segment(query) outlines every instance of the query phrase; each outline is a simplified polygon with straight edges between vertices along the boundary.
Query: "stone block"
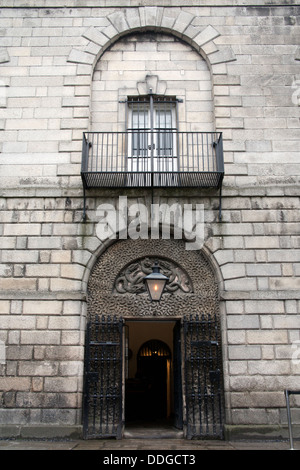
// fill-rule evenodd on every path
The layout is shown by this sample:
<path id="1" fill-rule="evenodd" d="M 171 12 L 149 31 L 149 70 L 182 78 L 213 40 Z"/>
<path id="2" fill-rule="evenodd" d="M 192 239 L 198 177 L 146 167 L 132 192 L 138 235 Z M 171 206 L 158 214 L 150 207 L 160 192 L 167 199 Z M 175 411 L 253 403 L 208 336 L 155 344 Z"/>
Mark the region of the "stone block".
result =
<path id="1" fill-rule="evenodd" d="M 132 29 L 138 28 L 141 26 L 141 22 L 139 12 L 137 9 L 128 9 L 125 14 L 126 16 L 126 20 L 131 30 Z"/>
<path id="2" fill-rule="evenodd" d="M 66 331 L 62 331 L 61 342 L 62 345 L 75 345 L 82 344 L 85 342 L 80 338 L 82 338 L 82 334 L 80 331 L 68 330 L 64 330 Z"/>
<path id="3" fill-rule="evenodd" d="M 123 11 L 115 11 L 115 12 L 107 16 L 107 17 L 114 27 L 118 32 L 122 32 L 128 30 L 129 28 L 129 26 L 127 22 Z M 105 35 L 106 33 L 107 27 L 105 30 Z"/>
<path id="4" fill-rule="evenodd" d="M 246 236 L 245 239 L 245 247 L 248 248 L 266 249 L 267 248 L 279 248 L 279 241 L 278 237 L 274 236 L 275 237 L 269 236 L 254 236 L 250 237 Z"/>
<path id="5" fill-rule="evenodd" d="M 82 376 L 83 372 L 83 363 L 79 361 L 64 361 L 60 363 L 60 373 L 63 377 L 72 376 L 78 376 L 76 377 Z"/>
<path id="6" fill-rule="evenodd" d="M 72 377 L 64 378 L 66 377 L 45 377 L 45 381 L 44 388 L 45 392 L 51 392 L 68 393 L 77 392 L 78 388 L 78 378 Z"/>
<path id="7" fill-rule="evenodd" d="M 164 14 L 162 17 L 161 26 L 164 28 L 168 29 L 172 29 L 177 17 L 175 10 L 173 13 L 169 8 L 168 11 L 164 13 Z"/>
<path id="8" fill-rule="evenodd" d="M 251 359 L 248 363 L 249 374 L 257 375 L 256 374 L 268 376 L 269 375 L 288 375 L 290 372 L 290 365 L 291 361 L 282 360 L 278 361 L 251 361 Z"/>
<path id="9" fill-rule="evenodd" d="M 244 377 L 247 373 L 247 363 L 242 361 L 235 361 L 233 360 L 229 362 L 229 372 L 231 376 L 240 375 L 244 375 Z"/>
<path id="10" fill-rule="evenodd" d="M 62 98 L 62 106 L 65 107 L 82 107 L 89 106 L 89 97 L 67 97 L 69 96 Z M 69 141 L 73 139 L 71 138 L 64 138 L 60 140 L 64 140 Z"/>
<path id="11" fill-rule="evenodd" d="M 281 316 L 283 315 L 278 315 L 274 317 L 274 328 L 279 329 L 290 329 L 288 330 L 297 329 L 295 330 L 300 329 L 300 319 L 299 315 L 295 314 L 296 315 L 289 315 Z"/>
<path id="12" fill-rule="evenodd" d="M 218 96 L 216 97 L 215 98 L 215 105 L 218 106 L 222 107 L 226 106 L 233 107 L 238 107 L 242 106 L 242 98 L 239 96 Z"/>
<path id="13" fill-rule="evenodd" d="M 10 236 L 31 235 L 36 236 L 34 235 L 39 235 L 41 231 L 41 225 L 32 223 L 30 224 L 6 224 L 4 228 L 4 236 Z"/>
<path id="14" fill-rule="evenodd" d="M 36 281 L 35 279 L 13 278 L 4 278 L 0 279 L 0 290 L 15 291 L 35 291 L 37 287 L 36 285 Z"/>
<path id="15" fill-rule="evenodd" d="M 46 360 L 71 361 L 79 361 L 83 360 L 84 354 L 84 347 L 76 345 L 65 345 L 61 346 L 47 346 L 44 352 Z M 64 335 L 68 334 L 68 330 L 65 330 Z M 70 332 L 73 333 L 73 331 Z"/>
<path id="16" fill-rule="evenodd" d="M 281 265 L 279 264 L 248 264 L 246 267 L 246 272 L 248 276 L 280 276 L 281 274 Z"/>
<path id="17" fill-rule="evenodd" d="M 52 237 L 30 237 L 28 240 L 28 248 L 31 249 L 57 249 L 61 248 L 61 246 L 62 242 L 60 237 L 56 237 L 50 236 Z"/>
<path id="18" fill-rule="evenodd" d="M 15 344 L 10 341 L 9 342 L 6 348 L 6 359 L 12 361 L 17 361 L 21 360 L 24 361 L 31 360 L 33 356 L 33 346 L 21 346 L 19 345 L 20 335 L 18 334 L 17 342 Z"/>
<path id="19" fill-rule="evenodd" d="M 86 130 L 86 129 L 88 126 L 88 119 L 83 119 L 77 118 L 75 119 L 62 119 L 60 124 L 60 128 L 63 129 L 81 129 Z"/>
<path id="20" fill-rule="evenodd" d="M 1 48 L 0 51 L 0 63 L 2 64 L 10 62 L 10 57 L 7 50 L 3 48 Z"/>
<path id="21" fill-rule="evenodd" d="M 209 59 L 212 65 L 228 62 L 235 61 L 236 57 L 233 51 L 230 47 L 228 47 L 212 54 L 210 54 Z"/>
<path id="22" fill-rule="evenodd" d="M 284 313 L 284 301 L 278 300 L 246 300 L 245 303 L 245 312 L 251 314 L 277 314 Z"/>
<path id="23" fill-rule="evenodd" d="M 201 47 L 203 45 L 214 39 L 220 35 L 220 33 L 214 28 L 210 25 L 208 25 L 205 29 L 193 39 L 195 43 Z"/>
<path id="24" fill-rule="evenodd" d="M 55 250 L 51 252 L 51 262 L 60 264 L 63 263 L 70 263 L 71 261 L 71 251 L 67 250 Z"/>
<path id="25" fill-rule="evenodd" d="M 227 334 L 228 339 L 228 343 L 229 345 L 244 344 L 246 341 L 246 332 L 243 330 L 239 330 L 233 331 L 235 330 L 229 330 Z"/>
<path id="26" fill-rule="evenodd" d="M 21 344 L 47 345 L 56 345 L 60 344 L 60 331 L 44 331 L 46 330 L 34 331 L 27 330 L 21 332 Z"/>
<path id="27" fill-rule="evenodd" d="M 293 250 L 285 249 L 280 249 L 276 250 L 268 250 L 267 253 L 268 261 L 272 263 L 275 262 L 280 262 L 284 263 L 289 262 L 300 262 L 300 250 L 298 249 Z"/>
<path id="28" fill-rule="evenodd" d="M 40 301 L 34 300 L 24 300 L 23 307 L 23 313 L 30 315 L 57 315 L 61 314 L 62 310 L 62 305 L 63 305 L 62 301 L 38 300 Z"/>
<path id="29" fill-rule="evenodd" d="M 225 280 L 225 288 L 226 290 L 235 291 L 253 291 L 257 290 L 256 278 L 237 278 L 235 279 Z"/>
<path id="30" fill-rule="evenodd" d="M 262 344 L 260 345 L 267 344 L 286 344 L 288 340 L 288 338 L 287 331 L 278 330 L 278 331 L 274 330 L 270 330 L 258 331 L 252 330 L 247 332 L 247 339 L 249 344 Z"/>
<path id="31" fill-rule="evenodd" d="M 222 273 L 224 281 L 226 279 L 232 279 L 236 278 L 245 277 L 246 272 L 244 264 L 239 264 L 229 263 L 221 267 L 221 268 Z"/>
<path id="32" fill-rule="evenodd" d="M 270 279 L 269 283 L 270 285 L 270 289 L 275 290 L 299 290 L 300 288 L 300 278 L 293 278 L 289 277 L 283 278 L 277 278 L 275 277 Z"/>
<path id="33" fill-rule="evenodd" d="M 20 362 L 19 367 L 19 375 L 22 376 L 56 376 L 58 371 L 58 363 L 50 362 L 42 361 L 44 362 L 34 361 L 23 361 L 25 362 Z"/>
<path id="34" fill-rule="evenodd" d="M 244 301 L 242 300 L 232 300 L 234 301 L 228 300 L 226 303 L 226 310 L 228 314 L 243 314 L 244 312 Z"/>
<path id="35" fill-rule="evenodd" d="M 177 32 L 179 32 L 183 33 L 187 28 L 194 18 L 194 15 L 188 12 L 182 11 L 181 11 L 175 22 L 175 23 L 173 27 Z"/>
<path id="36" fill-rule="evenodd" d="M 54 277 L 50 279 L 50 287 L 51 291 L 69 291 L 74 292 L 82 290 L 81 289 L 81 281 L 73 280 L 69 279 L 57 278 Z"/>
<path id="37" fill-rule="evenodd" d="M 90 28 L 83 33 L 83 37 L 84 37 L 89 40 L 98 45 L 101 46 L 105 45 L 108 41 L 108 39 L 102 32 L 91 26 Z"/>
<path id="38" fill-rule="evenodd" d="M 59 265 L 49 264 L 35 264 L 31 265 L 27 264 L 26 267 L 26 276 L 29 277 L 58 277 L 60 273 L 60 269 Z"/>
<path id="39" fill-rule="evenodd" d="M 229 262 L 233 262 L 234 260 L 234 254 L 233 250 L 219 250 L 214 253 L 214 256 L 220 266 Z"/>
<path id="40" fill-rule="evenodd" d="M 248 235 L 252 235 L 253 231 L 252 225 L 249 223 L 227 223 L 221 226 L 221 233 L 222 235 L 231 236 Z"/>
<path id="41" fill-rule="evenodd" d="M 260 346 L 237 345 L 236 345 L 232 345 L 228 347 L 228 356 L 230 360 L 250 360 L 257 359 L 255 360 L 261 359 L 261 350 Z M 261 361 L 256 361 L 259 362 Z"/>
<path id="42" fill-rule="evenodd" d="M 228 329 L 229 329 L 236 330 L 234 329 L 241 330 L 257 329 L 260 327 L 259 316 L 257 315 L 244 315 L 242 310 L 239 315 L 228 315 L 227 319 L 227 323 Z"/>
<path id="43" fill-rule="evenodd" d="M 77 49 L 72 49 L 70 55 L 69 53 L 68 62 L 84 64 L 89 64 L 89 65 L 93 64 L 93 63 L 95 59 L 95 55 L 83 51 L 75 50 Z"/>
<path id="44" fill-rule="evenodd" d="M 28 377 L 2 377 L 1 380 L 1 390 L 4 391 L 11 391 L 16 390 L 20 391 L 23 390 L 25 391 L 30 389 L 30 378 Z"/>
<path id="45" fill-rule="evenodd" d="M 49 321 L 48 326 L 49 330 L 53 329 L 54 330 L 78 330 L 80 327 L 80 317 L 78 316 L 74 316 L 68 315 L 70 316 L 53 316 L 49 317 Z"/>
<path id="46" fill-rule="evenodd" d="M 231 236 L 229 237 L 224 237 L 223 240 L 224 245 L 224 249 L 236 249 L 234 248 L 240 249 L 244 248 L 244 240 L 242 236 Z"/>
<path id="47" fill-rule="evenodd" d="M 9 314 L 10 312 L 10 302 L 6 300 L 0 300 L 0 314 Z"/>
<path id="48" fill-rule="evenodd" d="M 59 137 L 59 139 L 68 141 L 72 139 L 72 130 L 55 130 L 49 129 L 47 130 L 20 130 L 18 133 L 18 137 L 20 141 L 36 141 L 34 142 L 41 141 L 39 142 L 56 141 Z M 73 100 L 81 100 L 84 98 L 73 98 Z"/>
<path id="49" fill-rule="evenodd" d="M 140 7 L 140 13 L 142 19 L 144 15 L 145 26 L 156 26 L 157 24 L 157 19 L 158 7 L 155 6 L 151 7 L 145 7 L 142 14 L 141 9 Z"/>
<path id="50" fill-rule="evenodd" d="M 77 264 L 73 264 L 71 265 L 65 265 L 61 266 L 61 277 L 73 279 L 82 279 L 84 274 L 85 268 L 84 266 L 76 265 Z"/>
<path id="51" fill-rule="evenodd" d="M 1 318 L 1 327 L 4 329 L 19 330 L 34 329 L 35 327 L 35 318 L 33 317 L 22 315 L 2 315 Z"/>

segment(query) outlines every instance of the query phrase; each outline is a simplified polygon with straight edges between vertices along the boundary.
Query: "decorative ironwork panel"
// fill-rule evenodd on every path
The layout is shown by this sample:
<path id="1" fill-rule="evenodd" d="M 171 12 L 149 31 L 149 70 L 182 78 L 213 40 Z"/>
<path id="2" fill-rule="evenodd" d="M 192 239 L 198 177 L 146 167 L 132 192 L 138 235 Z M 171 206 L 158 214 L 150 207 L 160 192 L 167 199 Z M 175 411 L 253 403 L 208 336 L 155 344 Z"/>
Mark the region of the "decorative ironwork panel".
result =
<path id="1" fill-rule="evenodd" d="M 129 130 L 122 132 L 91 132 L 83 134 L 81 175 L 85 189 L 101 187 L 209 187 L 220 188 L 224 175 L 224 169 L 222 139 L 222 133 L 180 132 L 174 129 L 163 129 L 159 128 L 152 131 L 145 129 Z"/>
<path id="2" fill-rule="evenodd" d="M 84 396 L 84 438 L 99 438 L 112 437 L 121 438 L 122 428 L 122 320 L 115 317 L 107 316 L 96 316 L 94 320 L 88 323 L 87 327 L 86 336 L 85 373 Z"/>
<path id="3" fill-rule="evenodd" d="M 202 314 L 184 319 L 185 355 L 185 378 L 186 400 L 187 436 L 189 439 L 195 438 L 223 438 L 223 391 L 221 347 L 219 321 L 217 316 L 213 315 Z"/>

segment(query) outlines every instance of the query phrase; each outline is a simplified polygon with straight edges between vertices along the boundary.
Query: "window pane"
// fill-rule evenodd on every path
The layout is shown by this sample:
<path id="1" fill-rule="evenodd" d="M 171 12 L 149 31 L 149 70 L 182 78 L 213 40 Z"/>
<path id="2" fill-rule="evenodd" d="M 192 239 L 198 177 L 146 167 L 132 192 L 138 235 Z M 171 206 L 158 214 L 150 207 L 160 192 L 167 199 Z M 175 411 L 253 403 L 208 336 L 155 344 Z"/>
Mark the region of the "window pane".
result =
<path id="1" fill-rule="evenodd" d="M 171 129 L 172 127 L 172 111 L 170 110 L 158 109 L 156 112 L 156 127 L 160 129 Z"/>
<path id="2" fill-rule="evenodd" d="M 140 131 L 138 132 L 132 132 L 132 154 L 135 156 L 147 156 L 148 140 L 148 136 L 147 132 Z M 132 129 L 147 129 L 148 123 L 148 111 L 144 109 L 138 110 L 132 110 Z"/>
<path id="3" fill-rule="evenodd" d="M 156 123 L 158 131 L 157 134 L 157 143 L 156 141 L 157 155 L 160 156 L 171 156 L 173 152 L 173 134 L 171 130 L 172 128 L 172 111 L 170 110 L 158 109 L 156 112 Z M 170 131 L 166 130 L 170 129 Z"/>

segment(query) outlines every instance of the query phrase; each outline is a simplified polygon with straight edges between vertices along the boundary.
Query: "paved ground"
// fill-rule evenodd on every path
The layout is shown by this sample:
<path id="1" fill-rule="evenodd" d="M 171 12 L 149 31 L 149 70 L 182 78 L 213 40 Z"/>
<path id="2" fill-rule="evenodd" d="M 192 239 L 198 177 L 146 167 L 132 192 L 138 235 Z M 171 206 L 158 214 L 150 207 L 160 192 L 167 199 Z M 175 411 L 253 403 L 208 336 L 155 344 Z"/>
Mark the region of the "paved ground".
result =
<path id="1" fill-rule="evenodd" d="M 5 450 L 93 450 L 106 452 L 109 451 L 116 451 L 118 456 L 120 452 L 135 451 L 167 451 L 173 454 L 180 454 L 180 451 L 189 451 L 189 454 L 203 450 L 269 450 L 290 450 L 289 441 L 203 441 L 176 439 L 124 439 L 122 440 L 62 440 L 58 441 L 44 440 L 0 440 L 0 451 Z M 300 450 L 300 441 L 294 443 L 295 450 Z"/>

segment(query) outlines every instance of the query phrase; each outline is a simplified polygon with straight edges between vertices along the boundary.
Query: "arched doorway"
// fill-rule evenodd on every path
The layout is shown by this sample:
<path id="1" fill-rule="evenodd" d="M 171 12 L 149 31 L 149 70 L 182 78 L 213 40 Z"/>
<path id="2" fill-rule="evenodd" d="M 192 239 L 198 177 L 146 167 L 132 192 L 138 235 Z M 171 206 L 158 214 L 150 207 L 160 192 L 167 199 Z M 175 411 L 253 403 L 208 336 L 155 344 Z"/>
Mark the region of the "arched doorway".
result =
<path id="1" fill-rule="evenodd" d="M 134 379 L 128 378 L 126 382 L 125 415 L 125 421 L 129 422 L 134 420 L 141 421 L 153 422 L 157 420 L 165 420 L 171 416 L 171 380 L 172 358 L 171 351 L 168 345 L 162 341 L 157 339 L 151 339 L 142 344 L 137 355 L 137 367 Z"/>
<path id="2" fill-rule="evenodd" d="M 86 438 L 115 436 L 122 437 L 124 426 L 132 417 L 128 416 L 133 409 L 127 408 L 129 397 L 126 378 L 140 379 L 143 375 L 150 382 L 149 389 L 130 390 L 140 393 L 141 403 L 140 420 L 147 421 L 145 408 L 154 410 L 158 418 L 173 413 L 175 426 L 183 428 L 184 436 L 191 438 L 222 437 L 224 412 L 221 331 L 219 309 L 218 282 L 211 264 L 201 251 L 187 251 L 182 240 L 128 240 L 115 242 L 99 258 L 93 268 L 88 283 L 88 332 L 86 342 L 84 405 L 85 434 Z M 160 302 L 151 302 L 142 281 L 151 268 L 154 259 L 158 261 L 161 270 L 168 275 L 169 281 Z M 140 328 L 131 331 L 129 342 L 125 331 L 134 324 Z M 131 368 L 130 361 L 136 364 L 136 372 L 127 374 L 127 367 Z M 163 337 L 163 325 L 167 325 L 169 340 Z M 151 383 L 151 378 L 155 369 L 157 373 L 157 383 Z M 164 399 L 159 403 L 156 399 L 159 395 Z M 168 389 L 168 366 L 170 368 Z M 154 351 L 162 351 L 159 355 Z"/>

